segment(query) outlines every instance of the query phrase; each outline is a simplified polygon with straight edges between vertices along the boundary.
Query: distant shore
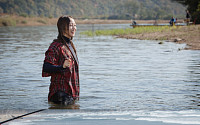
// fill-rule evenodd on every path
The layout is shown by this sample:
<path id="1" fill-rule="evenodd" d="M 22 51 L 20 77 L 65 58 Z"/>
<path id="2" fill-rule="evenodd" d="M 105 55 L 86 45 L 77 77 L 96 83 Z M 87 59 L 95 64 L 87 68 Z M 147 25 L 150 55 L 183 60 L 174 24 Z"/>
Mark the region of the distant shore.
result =
<path id="1" fill-rule="evenodd" d="M 143 39 L 154 40 L 165 40 L 178 43 L 186 43 L 187 45 L 188 46 L 184 49 L 200 50 L 200 25 L 193 25 L 189 26 L 181 26 L 174 29 L 162 32 L 142 33 L 138 34 L 120 35 L 118 37 L 130 39 L 138 39 L 145 40 Z M 5 26 L 41 26 L 56 25 L 58 18 L 38 17 L 25 17 L 13 15 L 2 15 L 1 13 L 0 18 L 0 27 Z M 75 19 L 77 24 L 132 24 L 131 20 L 109 20 L 91 19 L 85 19 L 83 20 L 79 19 Z M 156 20 L 137 20 L 135 21 L 139 24 L 154 24 Z M 157 23 L 167 23 L 170 21 L 166 20 L 157 20 Z M 179 20 L 180 22 L 184 20 Z"/>
<path id="2" fill-rule="evenodd" d="M 13 15 L 0 14 L 0 27 L 5 26 L 39 26 L 52 25 L 56 25 L 58 18 L 39 17 L 25 17 Z M 131 20 L 112 20 L 94 19 L 75 19 L 76 23 L 79 24 L 130 24 L 132 23 Z M 138 24 L 139 23 L 143 23 L 147 24 L 150 23 L 155 23 L 155 20 L 136 20 Z M 170 21 L 166 20 L 158 20 L 159 23 L 167 23 Z"/>
<path id="3" fill-rule="evenodd" d="M 10 15 L 0 15 L 0 27 L 5 26 L 39 26 L 52 25 L 56 25 L 57 23 L 58 18 L 39 17 L 25 17 L 13 15 L 12 16 Z M 131 22 L 131 20 L 109 20 L 93 19 L 75 19 L 76 23 L 79 24 L 130 24 Z"/>

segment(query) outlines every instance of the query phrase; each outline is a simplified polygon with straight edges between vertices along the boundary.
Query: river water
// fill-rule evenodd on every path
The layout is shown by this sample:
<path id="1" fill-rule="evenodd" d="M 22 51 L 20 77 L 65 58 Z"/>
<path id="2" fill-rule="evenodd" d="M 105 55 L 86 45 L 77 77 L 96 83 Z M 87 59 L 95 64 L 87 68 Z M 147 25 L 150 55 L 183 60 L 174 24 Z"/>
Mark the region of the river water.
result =
<path id="1" fill-rule="evenodd" d="M 116 24 L 102 25 L 79 25 L 74 42 L 77 49 L 80 65 L 80 82 L 81 86 L 80 99 L 77 103 L 79 109 L 74 111 L 65 109 L 68 113 L 60 116 L 55 115 L 51 118 L 67 119 L 91 119 L 95 121 L 95 119 L 115 119 L 131 120 L 129 119 L 140 120 L 159 121 L 172 123 L 189 124 L 200 124 L 200 51 L 184 50 L 185 44 L 177 44 L 169 42 L 165 42 L 162 44 L 157 44 L 161 41 L 154 41 L 116 38 L 111 36 L 88 37 L 80 35 L 80 31 L 101 29 L 124 28 L 129 28 L 128 24 L 117 25 Z M 44 54 L 52 40 L 57 37 L 57 30 L 55 26 L 42 26 L 38 27 L 0 27 L 0 110 L 33 110 L 55 108 L 47 100 L 50 77 L 42 78 L 41 75 L 42 66 L 44 58 Z"/>

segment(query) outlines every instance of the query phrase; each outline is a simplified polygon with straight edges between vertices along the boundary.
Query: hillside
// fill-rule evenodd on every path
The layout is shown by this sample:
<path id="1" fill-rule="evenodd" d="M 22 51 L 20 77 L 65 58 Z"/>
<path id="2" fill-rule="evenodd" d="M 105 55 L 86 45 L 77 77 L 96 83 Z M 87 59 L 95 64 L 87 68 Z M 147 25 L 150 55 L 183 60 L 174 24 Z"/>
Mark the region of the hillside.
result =
<path id="1" fill-rule="evenodd" d="M 26 17 L 26 16 L 33 17 L 37 16 L 44 17 L 58 17 L 61 15 L 71 15 L 76 18 L 85 19 L 97 18 L 100 19 L 157 19 L 169 19 L 173 15 L 179 18 L 183 18 L 185 14 L 185 8 L 183 5 L 173 2 L 170 0 L 40 0 L 0 0 L 0 13 L 14 14 Z"/>

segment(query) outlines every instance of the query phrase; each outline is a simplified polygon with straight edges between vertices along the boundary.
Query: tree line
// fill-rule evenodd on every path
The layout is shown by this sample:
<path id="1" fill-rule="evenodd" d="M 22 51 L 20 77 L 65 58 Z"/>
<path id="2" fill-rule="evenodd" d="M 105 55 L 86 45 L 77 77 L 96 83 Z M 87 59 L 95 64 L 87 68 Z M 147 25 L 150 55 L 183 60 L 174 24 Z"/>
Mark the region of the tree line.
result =
<path id="1" fill-rule="evenodd" d="M 200 24 L 200 0 L 173 0 L 171 1 L 176 1 L 186 6 L 187 6 L 187 10 L 188 10 L 191 16 L 191 20 L 197 24 Z"/>
<path id="2" fill-rule="evenodd" d="M 89 19 L 93 18 L 104 19 L 145 19 L 143 20 L 152 19 L 169 19 L 173 16 L 180 18 L 184 18 L 185 12 L 185 7 L 177 2 L 173 2 L 169 0 L 0 0 L 0 13 L 16 14 L 24 17 L 28 16 L 33 17 L 31 16 L 52 17 L 58 17 L 62 15 L 71 15 L 76 18 Z"/>

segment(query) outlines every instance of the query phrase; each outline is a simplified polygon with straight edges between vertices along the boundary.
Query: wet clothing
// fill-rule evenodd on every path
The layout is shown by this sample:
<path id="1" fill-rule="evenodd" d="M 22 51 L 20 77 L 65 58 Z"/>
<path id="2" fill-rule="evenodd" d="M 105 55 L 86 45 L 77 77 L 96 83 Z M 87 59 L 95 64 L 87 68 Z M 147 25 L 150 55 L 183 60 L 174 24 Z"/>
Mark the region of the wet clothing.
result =
<path id="1" fill-rule="evenodd" d="M 73 97 L 62 91 L 59 91 L 55 93 L 50 99 L 50 101 L 56 104 L 69 105 L 75 104 L 74 103 L 74 101 Z"/>
<path id="2" fill-rule="evenodd" d="M 45 57 L 43 67 L 42 75 L 43 77 L 47 77 L 51 76 L 51 83 L 49 88 L 49 92 L 48 99 L 50 101 L 54 100 L 56 103 L 55 97 L 58 97 L 58 92 L 67 93 L 65 94 L 60 94 L 63 95 L 68 96 L 73 98 L 75 100 L 79 99 L 79 74 L 78 59 L 77 57 L 75 48 L 71 40 L 65 37 L 64 36 L 65 42 L 63 43 L 57 39 L 52 42 L 45 54 Z M 70 59 L 71 60 L 70 65 L 69 67 L 65 68 L 63 68 L 63 64 L 65 60 L 69 60 Z M 55 95 L 57 92 L 57 96 Z M 63 98 L 63 96 L 60 97 Z"/>

